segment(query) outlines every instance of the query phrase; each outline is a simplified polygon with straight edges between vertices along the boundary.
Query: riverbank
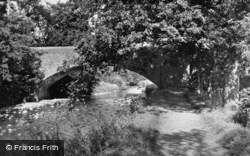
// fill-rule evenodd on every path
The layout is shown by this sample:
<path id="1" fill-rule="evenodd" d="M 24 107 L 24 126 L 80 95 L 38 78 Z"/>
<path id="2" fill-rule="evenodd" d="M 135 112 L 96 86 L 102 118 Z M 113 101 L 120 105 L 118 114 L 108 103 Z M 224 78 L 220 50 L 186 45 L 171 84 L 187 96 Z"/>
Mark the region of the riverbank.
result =
<path id="1" fill-rule="evenodd" d="M 147 107 L 143 98 L 138 98 L 138 101 L 130 100 L 140 96 L 141 90 L 138 90 L 137 87 L 132 87 L 124 91 L 120 91 L 119 94 L 107 93 L 105 97 L 101 96 L 87 105 L 78 105 L 69 113 L 66 108 L 66 98 L 61 101 L 55 99 L 54 101 L 50 100 L 46 111 L 35 117 L 32 113 L 36 113 L 40 110 L 31 105 L 20 105 L 19 109 L 25 111 L 20 113 L 19 119 L 18 123 L 13 120 L 7 120 L 13 122 L 5 125 L 0 134 L 0 139 L 50 139 L 58 134 L 58 139 L 63 139 L 67 145 L 66 151 L 72 154 L 71 147 L 82 147 L 83 142 L 79 141 L 82 139 L 91 144 L 87 144 L 86 147 L 77 149 L 80 152 L 94 148 L 94 144 L 100 144 L 99 140 L 105 138 L 104 142 L 111 145 L 109 147 L 103 146 L 104 151 L 103 156 L 107 156 L 111 154 L 115 154 L 119 156 L 124 155 L 169 156 L 185 155 L 189 156 L 198 155 L 208 156 L 213 155 L 223 156 L 228 152 L 217 143 L 218 136 L 213 133 L 204 119 L 202 113 L 197 113 L 190 103 L 185 99 L 184 90 L 180 90 L 170 91 L 168 90 L 157 92 L 154 97 L 147 99 Z M 141 107 L 137 109 L 131 108 L 135 105 Z M 75 144 L 69 140 L 79 140 Z M 61 104 L 55 106 L 52 102 Z M 21 122 L 26 117 L 28 121 Z M 13 125 L 17 125 L 16 131 Z M 110 95 L 117 95 L 115 98 Z M 97 147 L 96 151 L 101 150 Z M 46 103 L 44 100 L 42 103 Z M 36 105 L 43 106 L 41 104 Z"/>
<path id="2" fill-rule="evenodd" d="M 38 102 L 29 102 L 17 105 L 13 107 L 5 108 L 1 109 L 0 114 L 0 124 L 1 122 L 0 131 L 0 139 L 12 139 L 16 137 L 20 137 L 21 136 L 23 132 L 22 128 L 25 127 L 29 126 L 33 123 L 56 110 L 58 106 L 56 106 L 57 103 L 66 104 L 69 99 L 55 99 L 51 100 L 42 100 Z M 136 87 L 133 87 L 129 88 L 129 86 L 127 90 L 113 90 L 113 92 L 99 93 L 95 93 L 93 97 L 93 98 L 88 105 L 89 106 L 93 106 L 100 107 L 96 105 L 103 105 L 109 103 L 114 104 L 114 105 L 118 103 L 117 100 L 121 99 L 127 96 L 129 97 L 136 96 L 142 94 L 141 90 L 137 90 Z M 127 101 L 120 100 L 119 103 L 124 103 Z M 78 111 L 80 110 L 79 107 L 75 110 Z"/>

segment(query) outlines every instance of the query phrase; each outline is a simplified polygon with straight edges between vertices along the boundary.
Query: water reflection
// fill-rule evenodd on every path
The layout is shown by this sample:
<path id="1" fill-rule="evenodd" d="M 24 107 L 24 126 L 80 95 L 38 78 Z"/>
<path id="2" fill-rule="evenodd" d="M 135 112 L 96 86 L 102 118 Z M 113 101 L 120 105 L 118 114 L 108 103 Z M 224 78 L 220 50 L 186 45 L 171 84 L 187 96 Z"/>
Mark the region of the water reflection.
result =
<path id="1" fill-rule="evenodd" d="M 130 87 L 125 90 L 120 90 L 112 92 L 101 94 L 97 94 L 92 97 L 95 99 L 113 99 L 126 98 L 138 96 L 145 96 L 143 91 L 141 89 L 137 89 L 139 88 L 135 86 L 136 87 Z"/>

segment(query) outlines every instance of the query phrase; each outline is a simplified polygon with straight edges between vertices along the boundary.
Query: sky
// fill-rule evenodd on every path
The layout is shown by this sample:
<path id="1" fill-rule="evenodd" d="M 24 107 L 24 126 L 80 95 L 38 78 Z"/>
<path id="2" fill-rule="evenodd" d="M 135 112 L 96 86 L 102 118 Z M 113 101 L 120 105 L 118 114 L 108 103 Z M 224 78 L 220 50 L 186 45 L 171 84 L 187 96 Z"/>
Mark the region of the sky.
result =
<path id="1" fill-rule="evenodd" d="M 43 2 L 41 3 L 49 2 L 53 4 L 55 4 L 59 1 L 61 2 L 65 2 L 69 0 L 41 0 Z"/>

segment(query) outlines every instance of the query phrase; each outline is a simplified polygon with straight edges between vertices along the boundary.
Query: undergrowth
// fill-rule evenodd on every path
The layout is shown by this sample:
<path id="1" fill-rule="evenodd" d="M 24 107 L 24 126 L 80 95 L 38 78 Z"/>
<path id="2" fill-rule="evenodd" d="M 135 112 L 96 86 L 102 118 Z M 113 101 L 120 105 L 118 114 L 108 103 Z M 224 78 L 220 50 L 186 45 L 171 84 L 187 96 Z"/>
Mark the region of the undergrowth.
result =
<path id="1" fill-rule="evenodd" d="M 223 147 L 228 150 L 229 155 L 232 156 L 246 156 L 250 154 L 246 151 L 247 149 L 249 145 L 250 147 L 250 132 L 243 127 L 240 123 L 236 123 L 234 122 L 235 114 L 237 114 L 238 107 L 235 101 L 231 101 L 231 102 L 227 104 L 224 108 L 220 108 L 216 109 L 211 112 L 209 112 L 203 111 L 202 114 L 207 126 L 206 128 L 215 135 L 218 139 L 218 143 Z"/>
<path id="2" fill-rule="evenodd" d="M 140 128 L 133 123 L 134 114 L 127 113 L 131 111 L 121 109 L 129 109 L 129 107 L 108 107 L 102 108 L 80 107 L 69 112 L 65 109 L 62 110 L 58 108 L 55 112 L 48 114 L 43 118 L 42 118 L 35 123 L 31 124 L 27 131 L 25 138 L 19 138 L 21 139 L 44 140 L 64 140 L 65 144 L 65 155 L 72 156 L 70 155 L 83 156 L 143 156 L 149 156 L 154 155 L 155 146 L 158 132 L 150 128 L 146 129 L 142 127 Z"/>

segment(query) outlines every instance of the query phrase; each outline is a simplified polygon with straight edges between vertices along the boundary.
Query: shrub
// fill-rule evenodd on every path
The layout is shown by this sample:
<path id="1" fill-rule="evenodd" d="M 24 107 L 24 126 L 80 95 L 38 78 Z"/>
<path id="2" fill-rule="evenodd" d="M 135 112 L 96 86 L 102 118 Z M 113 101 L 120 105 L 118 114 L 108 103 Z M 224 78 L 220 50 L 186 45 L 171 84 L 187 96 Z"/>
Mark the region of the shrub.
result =
<path id="1" fill-rule="evenodd" d="M 225 148 L 228 149 L 231 156 L 239 156 L 244 154 L 248 145 L 250 145 L 250 133 L 244 129 L 238 128 L 230 131 L 225 134 L 219 139 L 219 143 Z"/>
<path id="2" fill-rule="evenodd" d="M 235 114 L 235 106 L 237 109 L 237 105 L 238 105 L 236 101 L 232 101 L 228 104 L 224 106 L 226 107 L 220 109 L 214 110 L 211 112 L 207 112 L 203 111 L 203 117 L 205 120 L 208 127 L 207 128 L 215 134 L 221 146 L 228 150 L 230 154 L 230 156 L 237 156 L 244 155 L 246 152 L 246 148 L 250 143 L 250 133 L 241 126 L 238 124 L 233 123 L 233 121 Z"/>
<path id="3" fill-rule="evenodd" d="M 70 84 L 69 87 L 70 92 L 71 104 L 76 104 L 74 103 L 78 100 L 82 102 L 86 102 L 90 100 L 91 96 L 98 81 L 94 74 L 90 73 L 80 73 L 76 76 L 77 78 L 77 80 Z"/>
<path id="4" fill-rule="evenodd" d="M 138 112 L 142 112 L 142 108 L 145 103 L 145 99 L 141 97 L 133 97 L 135 98 L 131 98 L 131 101 L 129 107 L 130 105 L 130 112 L 133 113 L 137 111 Z"/>
<path id="5" fill-rule="evenodd" d="M 235 112 L 233 111 L 226 110 L 224 109 L 220 109 L 214 110 L 211 112 L 206 112 L 205 113 L 206 109 L 202 112 L 203 116 L 203 117 L 206 123 L 207 124 L 210 131 L 216 134 L 221 134 L 227 130 L 235 129 L 236 128 L 240 126 L 235 124 L 232 121 L 232 117 Z"/>
<path id="6" fill-rule="evenodd" d="M 157 86 L 153 84 L 149 84 L 151 85 L 146 85 L 145 92 L 147 98 L 148 96 L 148 98 L 152 96 L 156 91 L 157 90 Z"/>
<path id="7" fill-rule="evenodd" d="M 235 113 L 237 114 L 234 114 L 232 118 L 234 122 L 240 124 L 245 128 L 247 126 L 248 120 L 249 115 L 248 114 L 247 110 L 243 108 L 241 108 Z"/>
<path id="8" fill-rule="evenodd" d="M 38 53 L 28 47 L 28 45 L 34 41 L 30 35 L 32 30 L 33 22 L 32 22 L 22 14 L 18 13 L 18 11 L 11 7 L 9 8 L 7 16 L 4 11 L 0 16 L 1 20 L 0 21 L 0 100 L 0 107 L 8 105 L 13 105 L 21 102 L 26 97 L 35 92 L 35 89 L 39 84 L 43 78 L 43 75 L 39 69 L 41 64 Z M 7 5 L 7 3 L 4 3 L 0 5 Z"/>
<path id="9" fill-rule="evenodd" d="M 238 108 L 236 114 L 234 114 L 234 116 L 232 118 L 234 122 L 240 124 L 244 127 L 246 127 L 248 122 L 248 118 L 249 116 L 248 111 L 250 104 L 249 98 L 242 98 L 244 99 L 240 99 L 242 100 L 236 104 L 238 104 Z"/>
<path id="10" fill-rule="evenodd" d="M 34 51 L 25 46 L 19 46 L 14 43 L 5 41 L 0 44 L 0 52 L 7 56 L 2 57 L 7 60 L 4 62 L 0 62 L 0 97 L 1 99 L 0 106 L 13 105 L 22 102 L 25 97 L 29 97 L 30 95 L 35 93 L 37 87 L 44 77 L 43 73 L 39 69 L 41 64 L 41 60 L 39 59 L 38 54 Z"/>

